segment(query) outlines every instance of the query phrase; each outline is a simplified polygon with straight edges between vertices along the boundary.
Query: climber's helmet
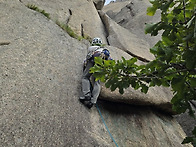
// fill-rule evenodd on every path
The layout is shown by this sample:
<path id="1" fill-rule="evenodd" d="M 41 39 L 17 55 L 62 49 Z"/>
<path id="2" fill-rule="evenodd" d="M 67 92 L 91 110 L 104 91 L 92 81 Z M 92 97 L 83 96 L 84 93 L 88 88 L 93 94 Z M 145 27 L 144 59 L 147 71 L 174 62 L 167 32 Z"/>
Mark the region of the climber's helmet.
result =
<path id="1" fill-rule="evenodd" d="M 102 40 L 99 38 L 94 38 L 92 41 L 92 45 L 95 46 L 95 45 L 100 46 L 102 45 Z"/>

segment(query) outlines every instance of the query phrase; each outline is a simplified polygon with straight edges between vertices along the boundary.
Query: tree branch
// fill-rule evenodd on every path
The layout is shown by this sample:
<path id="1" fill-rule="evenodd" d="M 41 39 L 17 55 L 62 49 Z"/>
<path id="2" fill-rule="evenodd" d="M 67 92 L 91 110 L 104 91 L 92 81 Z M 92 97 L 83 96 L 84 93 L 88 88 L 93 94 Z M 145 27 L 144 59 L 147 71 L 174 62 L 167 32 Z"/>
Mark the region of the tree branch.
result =
<path id="1" fill-rule="evenodd" d="M 148 60 L 142 57 L 138 56 L 134 54 L 128 50 L 125 50 L 125 52 L 134 57 L 141 61 L 148 63 L 151 61 L 149 60 Z"/>

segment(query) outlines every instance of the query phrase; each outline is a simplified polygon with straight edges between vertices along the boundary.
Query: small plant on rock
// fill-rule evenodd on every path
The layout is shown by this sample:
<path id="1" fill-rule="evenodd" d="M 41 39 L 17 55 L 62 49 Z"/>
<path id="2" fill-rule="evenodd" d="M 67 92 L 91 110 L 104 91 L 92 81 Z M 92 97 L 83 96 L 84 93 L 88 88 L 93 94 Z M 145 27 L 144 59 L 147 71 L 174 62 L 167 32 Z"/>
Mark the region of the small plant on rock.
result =
<path id="1" fill-rule="evenodd" d="M 57 20 L 56 23 L 58 26 L 68 33 L 71 37 L 76 39 L 80 41 L 83 39 L 88 40 L 90 43 L 91 38 L 89 36 L 85 35 L 84 37 L 82 36 L 77 35 L 71 28 L 72 27 L 70 27 L 66 24 L 64 24 L 60 22 Z"/>
<path id="2" fill-rule="evenodd" d="M 45 16 L 49 19 L 50 19 L 50 14 L 45 12 L 45 10 L 42 10 L 37 7 L 38 6 L 28 4 L 27 6 L 28 8 L 43 14 Z"/>

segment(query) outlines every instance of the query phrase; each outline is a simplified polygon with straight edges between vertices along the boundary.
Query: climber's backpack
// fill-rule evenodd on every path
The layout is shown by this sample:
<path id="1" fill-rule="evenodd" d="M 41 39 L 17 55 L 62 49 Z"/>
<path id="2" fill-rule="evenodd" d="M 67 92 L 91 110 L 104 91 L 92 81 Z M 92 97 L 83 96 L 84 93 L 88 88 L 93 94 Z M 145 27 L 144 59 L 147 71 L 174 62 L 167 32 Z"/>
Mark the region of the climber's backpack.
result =
<path id="1" fill-rule="evenodd" d="M 89 52 L 88 53 L 86 57 L 87 60 L 91 60 L 95 57 L 93 56 L 95 53 L 96 52 L 101 48 L 99 47 L 97 48 L 95 49 L 97 50 L 93 50 Z"/>
<path id="2" fill-rule="evenodd" d="M 110 52 L 106 49 L 104 47 L 104 49 L 100 47 L 95 50 L 88 53 L 86 57 L 86 60 L 84 60 L 83 69 L 83 71 L 86 67 L 88 61 L 94 62 L 94 57 L 100 57 L 105 60 L 111 59 L 110 56 Z"/>
<path id="3" fill-rule="evenodd" d="M 110 52 L 106 49 L 104 47 L 104 49 L 100 47 L 99 48 L 95 49 L 97 50 L 91 51 L 87 54 L 86 59 L 92 61 L 94 60 L 94 57 L 102 57 L 102 59 L 108 60 L 109 56 L 110 56 Z"/>

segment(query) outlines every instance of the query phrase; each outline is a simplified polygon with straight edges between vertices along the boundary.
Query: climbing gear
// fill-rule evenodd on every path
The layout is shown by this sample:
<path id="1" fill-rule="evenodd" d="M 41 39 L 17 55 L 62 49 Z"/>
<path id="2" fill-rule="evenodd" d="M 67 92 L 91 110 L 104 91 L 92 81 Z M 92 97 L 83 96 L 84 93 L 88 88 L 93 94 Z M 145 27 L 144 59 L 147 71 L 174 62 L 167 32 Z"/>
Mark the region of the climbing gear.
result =
<path id="1" fill-rule="evenodd" d="M 86 60 L 90 60 L 93 59 L 95 53 L 101 52 L 97 50 L 101 49 L 101 47 L 97 47 L 96 49 L 89 52 L 88 53 L 86 57 Z"/>
<path id="2" fill-rule="evenodd" d="M 95 38 L 93 39 L 91 44 L 94 45 L 96 45 L 101 46 L 102 44 L 102 40 L 99 38 Z"/>
<path id="3" fill-rule="evenodd" d="M 109 49 L 108 51 L 105 47 L 105 50 L 104 48 L 102 52 L 105 54 L 105 55 L 109 57 L 110 55 Z"/>
<path id="4" fill-rule="evenodd" d="M 108 59 L 110 55 L 109 49 L 108 51 L 106 48 L 102 50 L 101 55 L 102 59 L 107 60 L 108 60 Z"/>
<path id="5" fill-rule="evenodd" d="M 108 49 L 104 48 L 102 50 L 102 47 L 98 47 L 96 50 L 92 51 L 89 52 L 86 57 L 86 60 L 84 60 L 83 65 L 83 72 L 85 68 L 88 62 L 88 61 L 93 62 L 94 62 L 94 57 L 100 57 L 105 60 L 108 60 L 110 56 L 110 53 Z"/>
<path id="6" fill-rule="evenodd" d="M 83 65 L 83 71 L 84 71 L 87 65 L 87 60 L 84 60 Z"/>
<path id="7" fill-rule="evenodd" d="M 110 55 L 110 53 L 108 49 L 105 48 L 101 49 L 103 48 L 98 48 L 94 51 L 90 52 L 87 56 L 87 60 L 94 59 L 94 57 L 101 57 L 103 59 L 108 60 L 108 59 Z"/>
<path id="8" fill-rule="evenodd" d="M 115 140 L 114 139 L 107 126 L 105 122 L 101 112 L 98 106 L 98 104 L 96 104 L 96 107 L 100 115 L 105 126 L 110 136 L 114 143 L 115 143 L 116 147 L 119 147 Z"/>
<path id="9" fill-rule="evenodd" d="M 90 101 L 89 102 L 88 101 L 86 105 L 90 110 L 93 106 L 93 103 Z"/>

